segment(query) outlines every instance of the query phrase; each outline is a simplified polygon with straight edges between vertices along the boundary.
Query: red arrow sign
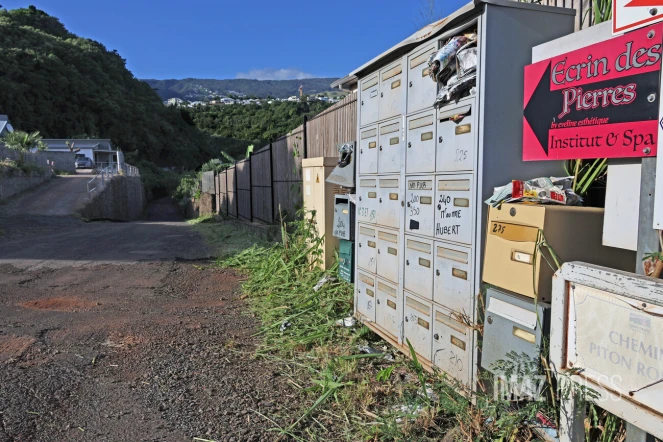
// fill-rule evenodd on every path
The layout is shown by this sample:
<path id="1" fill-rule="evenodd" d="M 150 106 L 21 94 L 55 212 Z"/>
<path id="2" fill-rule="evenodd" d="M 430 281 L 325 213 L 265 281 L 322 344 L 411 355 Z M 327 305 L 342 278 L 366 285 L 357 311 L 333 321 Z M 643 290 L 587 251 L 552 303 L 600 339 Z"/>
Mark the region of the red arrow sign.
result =
<path id="1" fill-rule="evenodd" d="M 662 6 L 663 8 L 663 0 L 633 0 L 625 5 L 624 7 L 651 7 Z"/>

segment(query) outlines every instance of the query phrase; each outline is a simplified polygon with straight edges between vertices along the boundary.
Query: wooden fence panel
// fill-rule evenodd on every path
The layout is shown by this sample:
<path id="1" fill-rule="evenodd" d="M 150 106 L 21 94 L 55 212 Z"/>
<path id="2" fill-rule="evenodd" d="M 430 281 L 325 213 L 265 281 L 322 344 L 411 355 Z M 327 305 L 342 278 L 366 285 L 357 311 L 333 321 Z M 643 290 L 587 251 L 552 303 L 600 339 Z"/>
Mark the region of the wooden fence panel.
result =
<path id="1" fill-rule="evenodd" d="M 303 126 L 299 126 L 289 134 L 277 140 L 272 143 L 272 156 L 274 176 L 274 192 L 276 215 L 278 220 L 279 206 L 284 219 L 294 219 L 297 211 L 303 206 L 302 187 L 302 170 L 301 163 L 304 150 L 303 145 Z"/>
<path id="2" fill-rule="evenodd" d="M 237 175 L 237 187 L 236 185 L 238 208 L 238 216 L 246 220 L 252 221 L 251 192 L 251 180 L 250 176 L 251 170 L 251 165 L 248 159 L 236 163 L 235 167 Z"/>
<path id="3" fill-rule="evenodd" d="M 272 178 L 271 151 L 269 145 L 255 153 L 251 157 L 251 166 L 252 170 L 251 179 L 252 199 L 253 217 L 257 220 L 268 223 L 272 223 L 274 219 L 272 199 Z"/>
<path id="4" fill-rule="evenodd" d="M 227 187 L 227 178 L 228 171 L 225 171 L 218 174 L 217 179 L 217 196 L 218 204 L 217 208 L 219 213 L 228 214 L 229 204 L 228 200 Z"/>
<path id="5" fill-rule="evenodd" d="M 227 192 L 228 198 L 228 213 L 230 216 L 237 217 L 238 213 L 237 206 L 238 208 L 238 202 L 236 188 L 236 167 L 232 167 L 227 170 L 228 188 Z"/>
<path id="6" fill-rule="evenodd" d="M 351 94 L 332 106 L 309 120 L 307 124 L 307 155 L 309 158 L 326 156 L 331 157 L 338 156 L 337 145 L 346 142 L 356 140 L 357 116 L 357 94 Z"/>

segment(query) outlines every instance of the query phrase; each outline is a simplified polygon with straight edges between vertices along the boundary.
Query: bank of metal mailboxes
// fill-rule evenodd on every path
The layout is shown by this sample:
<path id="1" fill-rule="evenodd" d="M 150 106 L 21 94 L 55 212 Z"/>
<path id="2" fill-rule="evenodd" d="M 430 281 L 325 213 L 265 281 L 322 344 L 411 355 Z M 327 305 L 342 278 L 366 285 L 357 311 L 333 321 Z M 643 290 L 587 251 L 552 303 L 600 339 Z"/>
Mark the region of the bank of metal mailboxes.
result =
<path id="1" fill-rule="evenodd" d="M 339 242 L 339 266 L 338 268 L 339 278 L 350 283 L 354 282 L 354 242 L 341 239 Z"/>
<path id="2" fill-rule="evenodd" d="M 521 296 L 509 294 L 489 287 L 486 293 L 486 306 L 481 366 L 486 369 L 497 374 L 501 374 L 496 364 L 503 361 L 509 364 L 517 363 L 506 355 L 513 352 L 519 355 L 524 355 L 534 361 L 538 361 L 542 338 L 547 330 L 549 310 L 548 305 L 541 303 L 535 304 L 533 300 Z"/>
<path id="3" fill-rule="evenodd" d="M 334 209 L 333 236 L 338 238 L 350 241 L 354 241 L 355 231 L 355 210 L 354 203 L 352 203 L 347 195 L 334 195 Z"/>
<path id="4" fill-rule="evenodd" d="M 635 252 L 602 245 L 602 232 L 604 209 L 594 208 L 545 205 L 503 204 L 498 208 L 490 208 L 486 237 L 486 249 L 483 268 L 483 281 L 498 287 L 532 298 L 538 297 L 540 301 L 548 302 L 551 298 L 551 291 L 553 268 L 547 263 L 553 261 L 548 250 L 537 248 L 537 243 L 544 239 L 559 258 L 560 262 L 583 261 L 619 270 L 633 272 L 635 264 Z"/>
<path id="5" fill-rule="evenodd" d="M 352 72 L 347 78 L 358 78 L 356 192 L 356 313 L 375 331 L 408 352 L 407 339 L 428 368 L 435 366 L 460 382 L 472 386 L 476 376 L 477 349 L 474 324 L 478 323 L 476 301 L 482 276 L 479 258 L 485 256 L 485 236 L 488 208 L 483 202 L 494 188 L 515 179 L 560 174 L 561 162 L 522 162 L 522 155 L 522 75 L 524 66 L 530 64 L 532 46 L 573 32 L 575 11 L 514 2 L 497 3 L 477 0 L 443 20 L 430 25 Z M 457 96 L 444 75 L 430 74 L 428 60 L 452 38 L 461 35 L 477 42 L 479 80 Z"/>

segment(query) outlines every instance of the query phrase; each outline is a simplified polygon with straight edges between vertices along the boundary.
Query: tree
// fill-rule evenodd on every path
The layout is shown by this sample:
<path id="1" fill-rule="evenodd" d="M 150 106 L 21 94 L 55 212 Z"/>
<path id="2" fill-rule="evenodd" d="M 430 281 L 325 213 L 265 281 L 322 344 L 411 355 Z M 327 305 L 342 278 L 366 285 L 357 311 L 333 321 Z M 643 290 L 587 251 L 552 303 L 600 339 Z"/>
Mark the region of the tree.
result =
<path id="1" fill-rule="evenodd" d="M 35 148 L 41 151 L 45 150 L 49 147 L 43 142 L 39 132 L 28 133 L 21 131 L 14 131 L 5 135 L 3 141 L 7 148 L 18 151 L 20 156 L 19 162 L 23 163 L 25 153 Z"/>

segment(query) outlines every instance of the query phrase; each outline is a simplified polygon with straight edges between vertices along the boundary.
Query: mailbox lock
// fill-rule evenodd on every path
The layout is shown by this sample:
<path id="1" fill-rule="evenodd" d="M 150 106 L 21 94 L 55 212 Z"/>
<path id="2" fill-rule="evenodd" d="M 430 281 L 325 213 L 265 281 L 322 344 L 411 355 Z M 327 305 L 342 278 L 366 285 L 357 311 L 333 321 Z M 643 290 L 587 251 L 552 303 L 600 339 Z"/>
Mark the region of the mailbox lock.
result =
<path id="1" fill-rule="evenodd" d="M 379 146 L 379 150 L 382 151 L 382 146 Z"/>
<path id="2" fill-rule="evenodd" d="M 382 198 L 379 198 L 379 203 L 382 203 Z"/>
<path id="3" fill-rule="evenodd" d="M 359 197 L 359 201 L 362 201 L 362 199 L 360 195 Z"/>
<path id="4" fill-rule="evenodd" d="M 441 136 L 439 136 L 438 141 L 440 143 L 444 142 L 443 141 L 443 137 Z"/>
<path id="5" fill-rule="evenodd" d="M 409 265 L 409 260 L 406 260 L 406 265 L 410 266 Z"/>
<path id="6" fill-rule="evenodd" d="M 509 212 L 512 217 L 516 215 L 516 208 L 512 207 L 510 210 L 510 212 Z"/>
<path id="7" fill-rule="evenodd" d="M 377 253 L 380 254 L 380 249 L 379 250 L 378 248 Z"/>
<path id="8" fill-rule="evenodd" d="M 404 201 L 401 201 L 401 207 L 404 207 L 405 205 Z"/>
<path id="9" fill-rule="evenodd" d="M 488 316 L 487 318 L 487 322 L 490 324 L 494 323 L 493 322 L 493 320 L 492 316 Z"/>
<path id="10" fill-rule="evenodd" d="M 439 340 L 439 334 L 435 333 L 437 334 L 434 334 L 434 338 L 435 340 Z"/>
<path id="11" fill-rule="evenodd" d="M 411 146 L 411 142 L 408 142 L 408 148 L 412 147 Z"/>
<path id="12" fill-rule="evenodd" d="M 380 304 L 380 300 L 378 298 L 377 303 L 378 304 Z"/>
<path id="13" fill-rule="evenodd" d="M 407 204 L 407 207 L 411 207 L 411 205 L 409 201 Z"/>
<path id="14" fill-rule="evenodd" d="M 360 149 L 360 153 L 363 154 L 363 149 Z"/>
<path id="15" fill-rule="evenodd" d="M 437 208 L 439 209 L 437 210 L 441 210 L 441 204 L 438 204 Z"/>
<path id="16" fill-rule="evenodd" d="M 436 276 L 440 276 L 440 272 L 439 269 L 436 269 Z"/>
<path id="17" fill-rule="evenodd" d="M 361 289 L 358 289 L 357 292 L 360 293 L 361 293 Z"/>
<path id="18" fill-rule="evenodd" d="M 361 249 L 362 245 L 360 242 L 358 245 Z"/>
<path id="19" fill-rule="evenodd" d="M 361 103 L 362 107 L 364 105 L 364 101 L 362 99 Z"/>
<path id="20" fill-rule="evenodd" d="M 407 322 L 409 322 L 409 320 L 407 316 L 405 318 L 406 323 Z"/>
<path id="21" fill-rule="evenodd" d="M 383 93 L 381 93 L 380 95 L 381 99 L 383 97 Z"/>

